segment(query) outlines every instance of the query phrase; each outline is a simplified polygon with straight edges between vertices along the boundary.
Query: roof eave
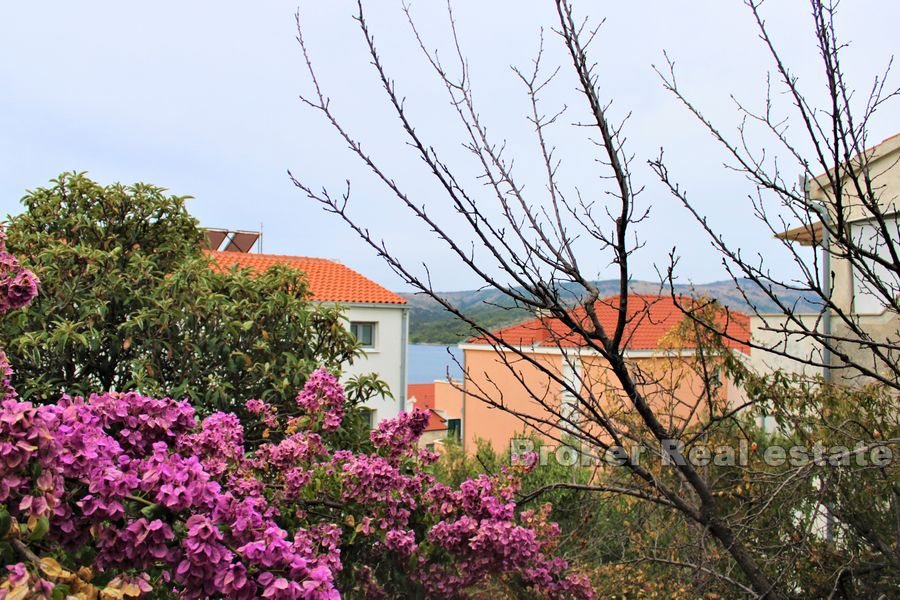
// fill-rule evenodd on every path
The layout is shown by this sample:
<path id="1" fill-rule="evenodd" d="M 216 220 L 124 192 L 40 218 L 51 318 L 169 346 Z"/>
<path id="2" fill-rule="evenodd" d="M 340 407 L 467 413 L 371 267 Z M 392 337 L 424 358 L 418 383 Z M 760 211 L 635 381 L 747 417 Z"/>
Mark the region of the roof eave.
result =
<path id="1" fill-rule="evenodd" d="M 822 222 L 817 222 L 810 225 L 805 224 L 800 226 L 775 235 L 777 239 L 798 243 L 803 246 L 814 246 L 820 243 L 822 236 Z"/>

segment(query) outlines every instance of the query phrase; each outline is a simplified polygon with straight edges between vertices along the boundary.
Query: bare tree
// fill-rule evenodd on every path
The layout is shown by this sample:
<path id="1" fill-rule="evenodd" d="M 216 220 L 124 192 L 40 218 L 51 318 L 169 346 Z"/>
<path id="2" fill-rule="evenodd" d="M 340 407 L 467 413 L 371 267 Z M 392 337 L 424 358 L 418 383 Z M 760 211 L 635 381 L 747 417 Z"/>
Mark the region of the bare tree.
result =
<path id="1" fill-rule="evenodd" d="M 723 491 L 722 472 L 678 461 L 668 473 L 658 468 L 661 445 L 675 440 L 687 448 L 714 440 L 753 439 L 743 428 L 747 414 L 765 399 L 757 390 L 738 403 L 725 399 L 720 374 L 724 368 L 759 387 L 765 385 L 735 359 L 734 345 L 755 345 L 740 317 L 705 299 L 687 299 L 671 293 L 688 317 L 666 362 L 651 370 L 635 363 L 628 354 L 635 331 L 653 318 L 655 301 L 631 294 L 629 260 L 641 245 L 633 227 L 648 216 L 635 204 L 642 187 L 633 182 L 630 157 L 624 149 L 623 124 L 612 122 L 589 51 L 601 28 L 575 16 L 569 0 L 555 0 L 557 21 L 552 30 L 568 56 L 569 65 L 545 67 L 544 39 L 530 69 L 514 69 L 531 104 L 527 119 L 543 164 L 544 185 L 539 195 L 525 194 L 503 140 L 492 139 L 473 99 L 468 63 L 459 41 L 452 7 L 447 6 L 455 55 L 451 66 L 427 45 L 408 7 L 404 7 L 412 34 L 446 94 L 479 172 L 473 181 L 464 178 L 451 168 L 440 145 L 423 138 L 405 107 L 404 100 L 381 57 L 360 0 L 355 17 L 385 95 L 399 121 L 402 133 L 443 196 L 466 225 L 471 245 L 409 193 L 383 160 L 370 154 L 336 114 L 320 83 L 298 14 L 298 36 L 313 91 L 302 102 L 319 113 L 400 204 L 432 231 L 473 275 L 537 317 L 575 376 L 537 360 L 522 344 L 479 323 L 434 290 L 427 266 L 421 274 L 351 216 L 349 187 L 338 194 L 291 175 L 296 186 L 355 231 L 409 284 L 464 322 L 492 347 L 525 389 L 528 370 L 542 373 L 549 385 L 529 390 L 534 410 L 513 409 L 490 379 L 468 376 L 466 394 L 511 414 L 549 439 L 566 442 L 572 439 L 599 455 L 614 447 L 638 446 L 657 459 L 649 464 L 627 456 L 622 475 L 596 477 L 590 484 L 555 483 L 547 488 L 575 487 L 589 493 L 627 496 L 675 517 L 692 533 L 684 548 L 648 548 L 638 559 L 697 574 L 735 593 L 778 599 L 792 594 L 791 571 L 816 534 L 815 527 L 830 496 L 827 486 L 809 486 L 821 476 L 815 465 L 764 473 L 766 499 Z M 747 142 L 730 143 L 680 92 L 671 63 L 662 81 L 732 153 L 740 169 L 759 186 L 760 197 L 774 195 L 801 225 L 830 235 L 830 252 L 856 267 L 888 309 L 897 313 L 898 267 L 895 227 L 866 165 L 866 120 L 897 91 L 887 92 L 883 77 L 875 85 L 861 120 L 854 120 L 838 59 L 841 47 L 835 39 L 832 4 L 810 0 L 832 104 L 825 119 L 809 105 L 770 40 L 757 3 L 747 3 L 814 146 L 815 160 L 807 160 L 772 114 L 746 116 L 764 124 L 802 166 L 808 180 L 825 189 L 830 203 L 823 225 L 817 226 L 817 210 L 805 192 L 748 150 Z M 775 328 L 786 336 L 801 335 L 817 339 L 823 350 L 813 357 L 794 357 L 814 366 L 830 365 L 829 352 L 848 367 L 886 386 L 897 387 L 897 336 L 872 336 L 851 311 L 833 301 L 828 278 L 787 240 L 784 246 L 807 276 L 803 282 L 784 282 L 731 247 L 713 230 L 670 175 L 661 156 L 651 163 L 659 176 L 708 233 L 741 287 L 756 285 L 784 310 Z M 548 137 L 563 111 L 544 111 L 540 95 L 563 68 L 570 71 L 578 85 L 582 128 L 596 145 L 599 169 L 610 185 L 600 193 L 585 194 L 560 180 L 560 159 Z M 605 299 L 579 261 L 582 240 L 590 240 L 590 252 L 604 254 L 618 268 L 619 294 Z M 879 243 L 875 246 L 850 234 L 845 208 L 851 194 L 874 216 Z M 778 540 L 762 540 L 772 531 L 762 526 L 776 499 L 802 493 L 806 503 L 783 518 Z M 779 298 L 784 288 L 816 294 L 822 308 L 812 326 Z M 889 540 L 869 566 L 876 571 L 896 564 L 898 547 Z M 772 218 L 760 201 L 756 213 L 778 235 L 790 227 Z M 699 384 L 686 391 L 672 373 L 692 372 Z M 852 561 L 828 580 L 836 584 L 862 567 Z M 600 369 L 579 370 L 585 354 L 599 358 Z M 845 328 L 824 330 L 820 323 L 833 315 Z M 790 348 L 771 346 L 764 349 L 792 357 Z M 848 343 L 866 348 L 866 356 L 848 350 Z M 895 275 L 894 282 L 884 282 L 884 270 Z M 759 465 L 749 465 L 741 476 L 751 475 Z M 578 400 L 564 405 L 561 395 Z M 524 496 L 523 503 L 547 490 Z M 613 321 L 603 318 L 612 309 Z"/>
<path id="2" fill-rule="evenodd" d="M 888 86 L 892 57 L 864 100 L 861 110 L 854 110 L 854 90 L 850 89 L 840 62 L 844 47 L 835 30 L 835 15 L 839 2 L 813 0 L 809 4 L 825 80 L 824 106 L 818 108 L 802 88 L 798 77 L 783 60 L 760 12 L 762 2 L 750 0 L 747 4 L 774 65 L 775 79 L 770 81 L 764 112 L 755 112 L 738 102 L 743 117 L 736 139 L 729 139 L 678 86 L 673 62 L 667 58 L 666 68 L 658 71 L 664 85 L 724 148 L 733 161 L 729 166 L 755 184 L 758 196 L 750 199 L 756 216 L 782 243 L 781 263 L 793 263 L 800 277 L 789 279 L 772 272 L 759 254 L 747 256 L 714 231 L 669 172 L 662 155 L 650 162 L 656 173 L 682 205 L 694 215 L 711 240 L 740 291 L 759 290 L 780 307 L 777 316 L 757 312 L 765 331 L 780 335 L 780 344 L 752 344 L 761 351 L 776 353 L 841 375 L 846 379 L 872 379 L 900 390 L 900 321 L 895 317 L 900 310 L 900 188 L 891 182 L 900 154 L 882 155 L 869 138 L 869 122 L 880 109 L 900 95 L 900 88 Z M 801 320 L 797 306 L 785 303 L 779 295 L 785 289 L 804 295 L 817 307 L 816 319 Z M 783 341 L 801 338 L 815 339 L 820 351 L 813 356 L 796 356 Z M 872 326 L 858 310 L 862 299 L 874 304 L 874 312 L 886 315 L 884 326 Z M 791 100 L 789 110 L 782 110 L 773 96 L 773 86 Z M 823 247 L 823 252 L 810 254 L 797 247 L 803 243 Z M 798 168 L 785 174 L 777 159 L 783 157 Z M 766 135 L 763 147 L 750 141 L 754 133 Z"/>

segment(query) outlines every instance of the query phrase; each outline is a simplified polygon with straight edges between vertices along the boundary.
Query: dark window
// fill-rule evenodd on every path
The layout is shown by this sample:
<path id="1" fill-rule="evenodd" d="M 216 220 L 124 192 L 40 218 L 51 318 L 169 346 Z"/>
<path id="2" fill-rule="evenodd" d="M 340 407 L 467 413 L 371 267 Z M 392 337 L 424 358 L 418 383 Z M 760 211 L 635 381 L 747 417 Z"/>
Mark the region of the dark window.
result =
<path id="1" fill-rule="evenodd" d="M 362 409 L 363 416 L 367 425 L 370 430 L 374 429 L 376 424 L 376 418 L 375 420 L 376 411 L 372 409 L 366 408 Z"/>
<path id="2" fill-rule="evenodd" d="M 447 436 L 459 442 L 461 438 L 461 419 L 448 419 L 447 422 L 448 427 L 448 431 Z"/>

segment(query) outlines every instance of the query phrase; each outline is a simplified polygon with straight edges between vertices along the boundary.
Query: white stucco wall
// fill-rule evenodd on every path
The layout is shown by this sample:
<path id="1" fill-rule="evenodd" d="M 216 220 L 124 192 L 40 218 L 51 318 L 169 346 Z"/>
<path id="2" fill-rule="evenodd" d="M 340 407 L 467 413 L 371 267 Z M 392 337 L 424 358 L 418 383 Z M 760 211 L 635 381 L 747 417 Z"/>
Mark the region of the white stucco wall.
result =
<path id="1" fill-rule="evenodd" d="M 787 352 L 793 357 L 822 361 L 821 346 L 810 338 L 804 338 L 798 335 L 787 335 L 777 331 L 786 321 L 785 315 L 772 315 L 752 316 L 750 320 L 751 336 L 754 343 L 776 351 L 769 352 L 755 348 L 751 351 L 749 363 L 755 372 L 762 374 L 773 372 L 777 370 L 809 376 L 822 375 L 822 368 L 808 365 L 800 361 L 780 355 L 776 352 Z M 814 328 L 817 315 L 813 314 L 796 315 L 808 328 Z M 796 324 L 790 323 L 787 327 L 792 330 L 798 329 Z"/>
<path id="2" fill-rule="evenodd" d="M 883 216 L 895 215 L 900 209 L 900 135 L 895 135 L 865 153 L 869 159 L 869 176 Z M 831 260 L 831 269 L 834 275 L 833 302 L 846 312 L 877 314 L 883 312 L 883 302 L 864 289 L 859 289 L 859 277 L 854 274 L 850 261 L 834 255 Z M 859 198 L 853 182 L 848 179 L 843 182 L 844 201 L 847 221 L 858 225 L 871 219 L 875 215 Z M 808 193 L 811 200 L 831 207 L 833 221 L 835 217 L 833 196 L 825 178 L 820 176 L 821 181 L 815 180 L 810 182 Z M 900 282 L 889 272 L 876 269 L 876 273 L 889 278 L 882 282 L 892 291 L 900 290 Z M 870 245 L 872 232 L 866 237 L 863 231 L 850 230 L 855 241 L 864 247 Z M 889 231 L 896 234 L 897 221 L 894 217 L 888 227 Z M 887 240 L 879 233 L 879 244 L 883 245 Z M 898 241 L 892 234 L 892 241 L 896 248 Z M 854 159 L 854 163 L 858 164 L 858 159 Z"/>
<path id="3" fill-rule="evenodd" d="M 388 384 L 393 395 L 393 399 L 374 399 L 366 406 L 376 411 L 375 422 L 394 417 L 404 408 L 407 383 L 406 378 L 408 309 L 399 305 L 375 305 L 347 304 L 342 306 L 347 320 L 346 327 L 351 322 L 371 322 L 376 324 L 374 348 L 365 350 L 365 355 L 356 359 L 352 365 L 344 365 L 344 380 L 356 374 L 375 372 Z"/>

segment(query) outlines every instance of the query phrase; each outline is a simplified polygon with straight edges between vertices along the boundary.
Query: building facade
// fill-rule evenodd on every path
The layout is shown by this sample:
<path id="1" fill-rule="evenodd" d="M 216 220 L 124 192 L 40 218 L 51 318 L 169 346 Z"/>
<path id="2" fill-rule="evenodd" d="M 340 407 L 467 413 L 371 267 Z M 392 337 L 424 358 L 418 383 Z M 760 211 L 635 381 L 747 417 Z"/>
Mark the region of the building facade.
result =
<path id="1" fill-rule="evenodd" d="M 395 417 L 406 408 L 407 355 L 409 312 L 405 299 L 337 261 L 319 258 L 254 253 L 246 252 L 209 250 L 209 254 L 215 263 L 225 268 L 235 266 L 261 272 L 275 265 L 281 265 L 304 272 L 310 291 L 312 301 L 339 306 L 344 312 L 347 328 L 359 341 L 364 354 L 344 367 L 344 379 L 360 374 L 374 372 L 387 383 L 394 398 L 373 398 L 366 407 L 371 411 L 373 425 L 382 420 Z"/>
<path id="2" fill-rule="evenodd" d="M 613 417 L 632 413 L 633 409 L 606 361 L 593 349 L 588 348 L 556 318 L 538 318 L 497 331 L 495 335 L 518 351 L 513 352 L 476 337 L 460 345 L 464 353 L 465 391 L 462 412 L 463 445 L 466 451 L 474 451 L 479 441 L 487 442 L 501 453 L 509 448 L 510 440 L 523 435 L 557 439 L 566 435 L 568 425 L 560 416 L 572 419 L 584 418 L 581 404 L 587 401 L 598 403 L 605 413 Z M 686 317 L 672 297 L 631 294 L 629 298 L 629 323 L 626 333 L 626 359 L 639 387 L 664 425 L 676 425 L 699 417 L 698 402 L 704 395 L 708 382 L 694 365 L 700 361 L 693 348 L 674 338 L 678 327 Z M 618 297 L 598 301 L 594 309 L 605 330 L 612 331 L 618 318 Z M 750 324 L 744 315 L 732 313 L 726 326 L 729 335 L 739 339 L 747 339 Z M 734 403 L 741 397 L 740 390 L 723 378 L 717 388 L 723 402 Z M 726 345 L 746 358 L 750 351 L 745 345 L 726 341 Z M 518 415 L 526 415 L 541 425 L 539 429 L 529 426 Z M 491 405 L 479 398 L 489 397 L 503 409 Z"/>
<path id="3" fill-rule="evenodd" d="M 853 363 L 864 364 L 873 370 L 882 371 L 885 360 L 875 358 L 867 339 L 880 344 L 887 361 L 895 365 L 900 357 L 895 349 L 900 343 L 900 317 L 896 308 L 900 290 L 900 272 L 893 257 L 900 253 L 900 133 L 850 159 L 850 168 L 842 167 L 837 176 L 832 172 L 822 174 L 807 182 L 805 190 L 808 202 L 836 228 L 840 225 L 846 240 L 842 245 L 826 232 L 820 219 L 779 234 L 779 238 L 799 245 L 813 247 L 818 253 L 822 280 L 829 283 L 834 312 L 797 315 L 806 327 L 837 340 L 835 347 Z M 753 339 L 758 344 L 805 359 L 809 358 L 830 368 L 819 367 L 764 351 L 754 353 L 753 365 L 763 373 L 777 368 L 806 375 L 823 375 L 836 381 L 860 382 L 859 373 L 823 350 L 822 344 L 802 334 L 786 335 L 784 331 L 801 329 L 784 315 L 760 315 L 752 320 Z M 842 197 L 838 208 L 830 178 L 837 178 Z M 863 334 L 853 331 L 846 319 L 852 320 Z M 894 267 L 887 266 L 870 257 L 866 257 L 867 252 Z"/>

